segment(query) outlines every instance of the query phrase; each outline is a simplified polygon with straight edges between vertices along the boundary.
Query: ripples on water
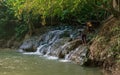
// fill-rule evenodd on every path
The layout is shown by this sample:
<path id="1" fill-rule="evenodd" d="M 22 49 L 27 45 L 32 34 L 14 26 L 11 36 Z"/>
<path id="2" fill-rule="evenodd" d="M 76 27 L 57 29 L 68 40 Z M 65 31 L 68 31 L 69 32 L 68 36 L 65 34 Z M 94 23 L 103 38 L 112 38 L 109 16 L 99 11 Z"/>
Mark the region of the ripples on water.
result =
<path id="1" fill-rule="evenodd" d="M 41 57 L 37 55 L 25 55 L 12 51 L 0 51 L 0 75 L 103 75 L 99 69 L 97 68 L 90 68 L 82 67 L 78 65 L 70 63 L 62 63 L 67 61 L 63 60 L 59 60 L 62 61 L 64 62 L 60 62 L 57 60 L 47 60 L 49 59 L 53 59 L 53 57 L 48 57 L 50 58 L 45 59 L 45 57 Z M 54 59 L 57 59 L 55 56 Z"/>

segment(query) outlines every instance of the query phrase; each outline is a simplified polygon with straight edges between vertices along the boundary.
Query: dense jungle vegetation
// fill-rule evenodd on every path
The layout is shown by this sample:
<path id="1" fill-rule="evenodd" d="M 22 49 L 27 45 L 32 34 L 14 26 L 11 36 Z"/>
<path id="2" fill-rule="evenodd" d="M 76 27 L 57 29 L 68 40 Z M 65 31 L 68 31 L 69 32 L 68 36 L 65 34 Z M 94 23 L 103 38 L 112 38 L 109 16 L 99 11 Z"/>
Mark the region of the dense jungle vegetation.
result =
<path id="1" fill-rule="evenodd" d="M 62 22 L 62 24 L 75 25 L 80 25 L 85 22 L 91 20 L 97 21 L 101 21 L 105 20 L 108 16 L 112 14 L 117 17 L 118 17 L 120 12 L 119 9 L 120 9 L 118 4 L 120 3 L 119 0 L 73 0 L 75 1 L 71 0 L 0 0 L 0 38 L 11 35 L 15 34 L 14 35 L 17 37 L 19 37 L 23 35 L 28 32 L 29 32 L 30 36 L 34 31 L 35 29 L 45 25 L 60 25 Z M 14 33 L 9 33 L 9 32 L 13 32 Z M 8 33 L 10 34 L 7 34 Z"/>
<path id="2" fill-rule="evenodd" d="M 30 37 L 37 33 L 37 30 L 42 31 L 44 30 L 44 27 L 53 26 L 54 29 L 54 26 L 67 25 L 78 26 L 82 26 L 86 24 L 88 22 L 99 22 L 100 24 L 100 26 L 96 24 L 96 29 L 100 31 L 97 34 L 92 34 L 93 37 L 95 35 L 95 37 L 90 39 L 90 42 L 89 49 L 91 53 L 90 55 L 90 59 L 93 60 L 91 63 L 96 62 L 100 62 L 100 63 L 99 67 L 102 63 L 106 69 L 106 66 L 111 66 L 111 64 L 116 64 L 116 60 L 117 62 L 117 67 L 120 63 L 120 0 L 0 0 L 0 46 L 7 43 L 4 42 L 7 42 L 9 44 L 14 42 L 12 42 L 13 40 L 17 41 L 15 40 L 23 41 L 23 40 L 27 34 Z M 11 39 L 12 38 L 12 41 L 11 41 L 6 41 Z M 115 60 L 115 63 L 113 63 L 114 61 L 112 60 Z M 13 45 L 16 45 L 16 41 L 15 44 Z M 41 30 L 39 29 L 42 28 Z"/>

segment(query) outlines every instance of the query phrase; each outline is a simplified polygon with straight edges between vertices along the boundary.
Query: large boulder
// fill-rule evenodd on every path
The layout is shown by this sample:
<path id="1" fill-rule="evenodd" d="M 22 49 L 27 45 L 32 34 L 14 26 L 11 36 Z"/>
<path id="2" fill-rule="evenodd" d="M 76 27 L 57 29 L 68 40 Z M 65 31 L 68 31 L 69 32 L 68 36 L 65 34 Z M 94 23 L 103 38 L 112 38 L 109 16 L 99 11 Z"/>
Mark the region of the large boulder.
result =
<path id="1" fill-rule="evenodd" d="M 22 44 L 19 49 L 24 51 L 31 52 L 35 52 L 36 51 L 38 46 L 39 46 L 39 41 L 38 37 L 35 37 L 31 38 L 27 40 L 25 40 Z"/>
<path id="2" fill-rule="evenodd" d="M 88 53 L 88 49 L 87 46 L 83 46 L 81 45 L 77 48 L 76 49 L 76 50 L 69 53 L 68 59 L 71 60 L 76 63 L 82 65 L 86 62 L 87 62 L 88 55 L 87 57 Z"/>
<path id="3" fill-rule="evenodd" d="M 62 49 L 60 48 L 71 39 L 69 37 L 65 37 L 63 38 L 62 38 L 55 42 L 51 45 L 51 50 L 49 54 L 49 55 L 56 56 L 57 56 L 58 51 Z"/>
<path id="4" fill-rule="evenodd" d="M 65 44 L 61 47 L 60 46 L 59 50 L 57 54 L 59 58 L 64 58 L 66 54 L 67 54 L 73 50 L 75 50 L 81 43 L 82 45 L 82 41 L 79 39 L 75 39 L 77 40 L 74 40 Z"/>

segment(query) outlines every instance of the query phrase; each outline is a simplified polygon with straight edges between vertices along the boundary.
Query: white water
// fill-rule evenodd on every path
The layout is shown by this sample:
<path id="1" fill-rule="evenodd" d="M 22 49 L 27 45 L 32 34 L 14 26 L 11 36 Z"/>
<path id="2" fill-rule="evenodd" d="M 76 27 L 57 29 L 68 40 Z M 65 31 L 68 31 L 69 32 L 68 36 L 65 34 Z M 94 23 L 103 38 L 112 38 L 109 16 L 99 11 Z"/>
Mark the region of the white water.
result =
<path id="1" fill-rule="evenodd" d="M 51 56 L 47 56 L 49 55 L 45 56 L 47 55 L 43 56 L 47 58 L 45 59 L 53 60 L 57 60 L 58 58 L 59 57 Z"/>
<path id="2" fill-rule="evenodd" d="M 45 57 L 47 59 L 52 60 L 56 60 L 59 58 L 55 56 L 51 56 L 49 55 L 51 52 L 51 46 L 60 39 L 60 35 L 64 33 L 65 30 L 54 30 L 56 31 L 51 31 L 46 34 L 45 35 L 43 38 L 43 40 L 40 45 L 37 49 L 36 52 L 23 52 L 23 54 L 32 55 L 39 55 Z M 44 55 L 44 51 L 47 49 L 46 53 Z M 43 43 L 45 44 L 42 44 Z"/>
<path id="3" fill-rule="evenodd" d="M 60 52 L 58 51 L 61 51 L 65 52 L 65 50 L 69 47 L 70 43 L 71 42 L 66 41 L 65 43 L 63 40 L 64 44 L 63 45 L 59 45 L 59 48 L 57 49 L 56 49 L 52 47 L 56 46 L 56 42 L 62 41 L 59 39 L 61 39 L 61 35 L 63 39 L 64 36 L 63 35 L 66 35 L 66 32 L 67 31 L 69 35 L 69 36 L 66 37 L 70 39 L 72 38 L 73 40 L 74 36 L 73 34 L 70 34 L 74 32 L 72 30 L 54 30 L 55 31 L 51 31 L 47 33 L 42 36 L 42 41 L 40 41 L 39 46 L 37 48 L 36 52 L 23 52 L 23 54 L 32 55 L 39 55 L 45 57 L 46 59 L 53 60 L 58 60 L 58 56 L 57 58 L 58 54 L 56 54 Z M 76 48 L 73 52 L 73 50 L 70 52 L 64 54 L 64 58 L 59 60 L 61 62 L 71 62 L 70 59 L 70 57 L 74 54 L 80 49 L 78 48 Z M 82 52 L 83 56 L 85 56 L 84 53 L 83 54 Z M 81 56 L 80 59 L 81 60 L 82 60 Z M 60 50 L 58 49 L 60 48 Z M 69 32 L 70 31 L 72 32 Z"/>

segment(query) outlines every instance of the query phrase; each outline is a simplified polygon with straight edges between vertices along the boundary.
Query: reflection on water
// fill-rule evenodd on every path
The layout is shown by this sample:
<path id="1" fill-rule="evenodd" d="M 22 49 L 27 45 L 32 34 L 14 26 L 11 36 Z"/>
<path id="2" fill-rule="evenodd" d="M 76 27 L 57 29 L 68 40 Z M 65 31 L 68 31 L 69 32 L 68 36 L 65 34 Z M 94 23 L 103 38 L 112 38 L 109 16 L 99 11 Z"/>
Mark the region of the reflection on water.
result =
<path id="1" fill-rule="evenodd" d="M 90 68 L 82 67 L 78 65 L 70 63 L 66 63 L 60 62 L 56 60 L 50 60 L 43 58 L 39 56 L 31 55 L 25 55 L 12 51 L 0 51 L 0 75 L 103 75 L 99 69 L 95 68 Z"/>

